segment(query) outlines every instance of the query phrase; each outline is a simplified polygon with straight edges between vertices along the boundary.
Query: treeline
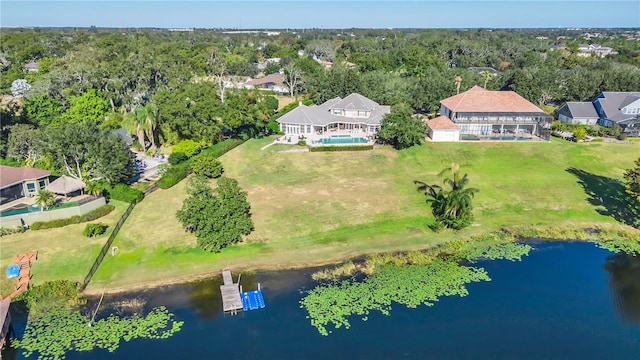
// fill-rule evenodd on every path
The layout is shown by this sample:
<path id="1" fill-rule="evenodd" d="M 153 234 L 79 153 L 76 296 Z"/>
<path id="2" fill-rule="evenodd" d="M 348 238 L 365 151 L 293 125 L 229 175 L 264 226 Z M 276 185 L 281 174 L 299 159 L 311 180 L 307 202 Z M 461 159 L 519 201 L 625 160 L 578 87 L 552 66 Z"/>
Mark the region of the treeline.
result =
<path id="1" fill-rule="evenodd" d="M 231 89 L 224 90 L 222 79 L 272 73 L 283 69 L 286 80 L 299 79 L 294 87 L 295 95 L 312 99 L 316 103 L 357 91 L 379 103 L 392 105 L 404 103 L 419 112 L 437 112 L 439 100 L 476 85 L 492 89 L 510 89 L 550 111 L 566 101 L 585 101 L 602 91 L 637 91 L 640 87 L 640 48 L 637 41 L 614 38 L 592 39 L 619 52 L 604 58 L 578 55 L 578 44 L 591 42 L 565 31 L 449 30 L 367 30 L 283 32 L 275 37 L 262 34 L 231 34 L 208 29 L 185 33 L 154 30 L 63 29 L 57 30 L 10 29 L 0 34 L 0 92 L 15 97 L 1 108 L 0 156 L 22 162 L 27 159 L 14 156 L 16 149 L 25 146 L 9 142 L 12 126 L 25 123 L 34 129 L 58 128 L 79 124 L 110 130 L 124 127 L 137 136 L 140 150 L 154 151 L 160 145 L 174 145 L 185 138 L 214 144 L 228 137 L 250 137 L 270 132 L 269 122 L 278 106 L 277 100 L 265 92 Z M 492 67 L 498 71 L 495 76 L 469 71 L 468 67 Z M 28 62 L 37 62 L 38 71 L 30 71 L 24 68 Z M 265 62 L 270 58 L 280 58 L 279 62 Z M 256 63 L 265 64 L 266 68 L 259 70 Z"/>

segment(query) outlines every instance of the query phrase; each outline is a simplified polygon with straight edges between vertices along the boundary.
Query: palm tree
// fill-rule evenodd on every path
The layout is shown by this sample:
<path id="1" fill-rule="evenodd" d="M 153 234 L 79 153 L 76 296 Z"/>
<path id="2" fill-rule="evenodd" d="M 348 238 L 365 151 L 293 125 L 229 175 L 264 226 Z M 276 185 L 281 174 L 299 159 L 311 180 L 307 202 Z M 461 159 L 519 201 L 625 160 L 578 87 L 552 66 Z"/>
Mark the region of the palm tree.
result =
<path id="1" fill-rule="evenodd" d="M 44 189 L 40 189 L 42 190 L 39 190 L 35 197 L 35 204 L 39 206 L 41 210 L 41 212 L 45 210 L 44 209 L 49 207 L 55 203 L 56 199 L 55 200 L 55 196 L 51 191 Z"/>
<path id="2" fill-rule="evenodd" d="M 94 198 L 101 194 L 104 190 L 104 188 L 98 182 L 94 181 L 86 183 L 85 189 L 84 189 L 87 194 L 95 196 L 94 197 Z"/>
<path id="3" fill-rule="evenodd" d="M 479 190 L 474 188 L 467 188 L 469 180 L 467 174 L 460 176 L 458 164 L 452 163 L 451 166 L 442 171 L 439 175 L 440 177 L 449 170 L 452 174 L 452 178 L 444 178 L 443 183 L 452 189 L 448 191 L 437 185 L 429 185 L 421 181 L 413 181 L 418 186 L 417 190 L 424 193 L 427 198 L 427 202 L 431 204 L 432 211 L 438 222 L 447 227 L 452 228 L 457 230 L 470 225 L 473 220 L 472 207 L 472 200 L 474 196 Z"/>
<path id="4" fill-rule="evenodd" d="M 145 143 L 145 129 L 147 125 L 147 115 L 145 110 L 142 106 L 137 106 L 129 113 L 125 116 L 122 125 L 128 130 L 130 134 L 136 134 L 141 145 L 143 150 L 147 149 L 146 148 Z"/>
<path id="5" fill-rule="evenodd" d="M 463 79 L 462 78 L 460 75 L 456 75 L 455 77 L 455 81 L 457 94 L 459 94 L 459 90 Z"/>
<path id="6" fill-rule="evenodd" d="M 486 89 L 487 85 L 488 82 L 493 78 L 493 74 L 487 71 L 484 71 L 480 72 L 480 76 L 481 75 L 484 82 L 484 89 Z"/>
<path id="7" fill-rule="evenodd" d="M 148 138 L 150 139 L 152 148 L 155 148 L 155 140 L 154 131 L 158 124 L 159 116 L 159 108 L 153 103 L 149 103 L 144 106 L 145 118 L 145 127 L 144 129 Z"/>

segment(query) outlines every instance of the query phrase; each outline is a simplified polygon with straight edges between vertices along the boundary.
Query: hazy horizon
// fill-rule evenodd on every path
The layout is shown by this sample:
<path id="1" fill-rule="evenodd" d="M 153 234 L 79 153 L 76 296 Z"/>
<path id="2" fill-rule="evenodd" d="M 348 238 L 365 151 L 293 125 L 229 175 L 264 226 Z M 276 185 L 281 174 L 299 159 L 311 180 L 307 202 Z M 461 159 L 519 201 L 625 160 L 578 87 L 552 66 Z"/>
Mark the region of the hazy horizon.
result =
<path id="1" fill-rule="evenodd" d="M 158 0 L 118 1 L 91 0 L 85 1 L 27 0 L 1 0 L 0 5 L 0 21 L 3 28 L 93 27 L 104 28 L 185 28 L 254 30 L 271 29 L 366 29 L 370 28 L 423 29 L 502 29 L 633 28 L 640 27 L 640 0 L 601 1 L 597 0 L 564 0 L 560 1 L 538 0 L 499 0 L 495 1 L 473 0 L 434 1 L 430 0 L 406 1 L 367 1 L 361 0 L 339 1 L 312 1 L 308 0 L 288 1 L 174 1 Z"/>

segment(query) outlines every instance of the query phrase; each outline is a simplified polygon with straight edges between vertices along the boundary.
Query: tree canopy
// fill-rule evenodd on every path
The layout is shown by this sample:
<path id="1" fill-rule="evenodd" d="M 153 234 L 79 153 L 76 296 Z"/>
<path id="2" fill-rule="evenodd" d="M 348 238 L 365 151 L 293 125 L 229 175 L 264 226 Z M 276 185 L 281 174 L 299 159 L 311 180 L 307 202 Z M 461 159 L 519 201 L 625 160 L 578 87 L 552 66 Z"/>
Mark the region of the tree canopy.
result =
<path id="1" fill-rule="evenodd" d="M 407 148 L 416 145 L 420 145 L 425 138 L 427 130 L 425 123 L 418 117 L 412 115 L 413 113 L 410 107 L 404 104 L 400 104 L 393 107 L 390 113 L 385 115 L 382 120 L 380 129 L 378 134 L 379 140 L 385 143 L 390 144 L 399 150 Z"/>
<path id="2" fill-rule="evenodd" d="M 243 235 L 248 235 L 253 229 L 253 223 L 250 212 L 250 205 L 247 200 L 247 193 L 241 190 L 237 181 L 223 176 L 218 179 L 216 188 L 212 190 L 206 177 L 194 176 L 188 179 L 187 190 L 190 196 L 184 200 L 182 207 L 176 214 L 178 219 L 186 229 L 196 234 L 198 244 L 203 250 L 211 252 L 218 252 L 228 245 L 240 242 Z"/>

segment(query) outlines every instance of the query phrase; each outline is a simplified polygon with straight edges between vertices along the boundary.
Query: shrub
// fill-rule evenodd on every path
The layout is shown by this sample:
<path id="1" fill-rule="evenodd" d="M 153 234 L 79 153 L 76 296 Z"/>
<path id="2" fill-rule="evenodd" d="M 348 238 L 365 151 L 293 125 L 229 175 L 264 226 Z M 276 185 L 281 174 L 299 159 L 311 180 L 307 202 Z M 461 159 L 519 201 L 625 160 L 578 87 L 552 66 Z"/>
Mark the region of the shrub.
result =
<path id="1" fill-rule="evenodd" d="M 74 224 L 91 221 L 95 220 L 108 214 L 116 208 L 110 204 L 106 204 L 83 215 L 76 215 L 69 218 L 61 219 L 54 220 L 45 222 L 34 222 L 30 227 L 30 229 L 35 230 L 54 228 L 61 227 Z"/>
<path id="2" fill-rule="evenodd" d="M 179 165 L 170 167 L 162 177 L 156 183 L 159 188 L 163 189 L 167 189 L 173 186 L 179 182 L 187 176 L 189 172 L 189 166 L 184 166 Z"/>
<path id="3" fill-rule="evenodd" d="M 179 153 L 183 153 L 188 159 L 198 154 L 203 149 L 206 147 L 206 143 L 202 142 L 197 142 L 193 140 L 184 140 L 176 144 L 172 149 L 172 153 L 176 152 Z"/>
<path id="4" fill-rule="evenodd" d="M 47 304 L 53 305 L 62 303 L 63 306 L 75 305 L 80 302 L 79 291 L 80 287 L 80 283 L 67 280 L 54 280 L 35 286 L 31 286 L 28 290 L 16 297 L 16 301 L 24 301 L 25 305 L 32 311 L 36 306 L 42 307 L 46 307 Z"/>
<path id="5" fill-rule="evenodd" d="M 324 146 L 310 147 L 309 152 L 328 152 L 349 151 L 357 151 L 372 150 L 374 145 L 351 145 L 349 146 Z"/>
<path id="6" fill-rule="evenodd" d="M 300 146 L 305 146 L 307 145 L 305 140 L 299 140 L 297 144 Z"/>
<path id="7" fill-rule="evenodd" d="M 88 237 L 92 237 L 104 234 L 106 231 L 107 227 L 105 224 L 99 223 L 91 223 L 86 225 L 82 233 L 84 236 Z"/>
<path id="8" fill-rule="evenodd" d="M 106 189 L 108 196 L 111 199 L 122 201 L 130 203 L 130 202 L 134 201 L 138 202 L 142 200 L 144 196 L 143 192 L 137 189 L 131 187 L 125 184 L 117 184 L 114 186 Z"/>
<path id="9" fill-rule="evenodd" d="M 184 153 L 180 152 L 173 152 L 169 155 L 168 160 L 168 162 L 172 165 L 176 165 L 187 160 L 188 158 Z"/>
<path id="10" fill-rule="evenodd" d="M 213 154 L 209 153 L 203 153 L 193 158 L 190 163 L 190 167 L 193 173 L 211 178 L 216 178 L 222 175 L 223 167 L 219 160 Z"/>
<path id="11" fill-rule="evenodd" d="M 267 123 L 267 127 L 273 135 L 274 134 L 283 134 L 280 129 L 279 124 L 275 121 L 271 121 Z"/>
<path id="12" fill-rule="evenodd" d="M 0 227 L 0 237 L 16 233 L 22 233 L 26 231 L 26 228 L 22 226 L 17 226 L 13 228 L 8 228 Z"/>

